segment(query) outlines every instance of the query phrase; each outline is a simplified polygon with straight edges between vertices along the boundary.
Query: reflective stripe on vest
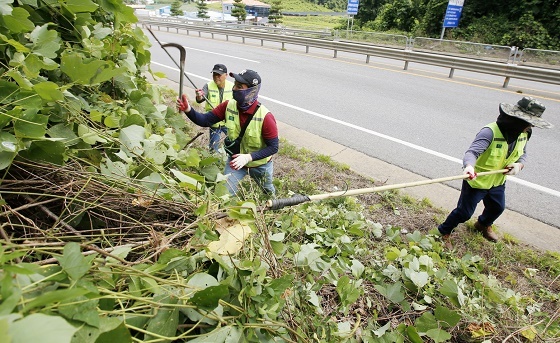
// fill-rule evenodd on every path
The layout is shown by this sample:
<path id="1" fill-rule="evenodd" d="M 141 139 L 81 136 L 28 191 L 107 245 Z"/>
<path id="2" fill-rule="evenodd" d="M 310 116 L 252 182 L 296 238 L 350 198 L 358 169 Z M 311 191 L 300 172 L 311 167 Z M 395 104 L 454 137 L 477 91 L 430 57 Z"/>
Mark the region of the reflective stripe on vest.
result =
<path id="1" fill-rule="evenodd" d="M 240 145 L 240 153 L 245 154 L 257 151 L 263 149 L 266 145 L 262 136 L 262 127 L 264 118 L 269 111 L 266 107 L 260 105 L 246 129 Z M 225 125 L 227 129 L 227 135 L 230 140 L 235 140 L 239 135 L 241 128 L 239 118 L 239 113 L 237 108 L 236 101 L 232 99 L 228 103 L 225 119 Z M 265 164 L 270 161 L 271 156 L 260 160 L 252 161 L 247 164 L 247 167 L 256 167 Z"/>
<path id="2" fill-rule="evenodd" d="M 223 90 L 223 94 L 222 101 L 220 101 L 220 96 L 219 89 L 216 83 L 212 81 L 207 84 L 208 90 L 207 100 L 205 107 L 205 111 L 210 111 L 224 101 L 229 100 L 233 98 L 233 94 L 232 89 L 234 84 L 231 81 L 225 80 L 225 85 Z M 223 121 L 212 125 L 211 127 L 216 128 L 224 125 Z"/>
<path id="3" fill-rule="evenodd" d="M 527 133 L 524 132 L 520 134 L 510 155 L 511 156 L 507 156 L 508 148 L 508 144 L 496 123 L 492 123 L 486 126 L 492 130 L 493 134 L 493 139 L 486 151 L 480 155 L 475 164 L 475 173 L 503 169 L 509 164 L 515 162 L 523 155 L 525 146 L 527 142 Z M 506 175 L 502 174 L 493 174 L 477 178 L 473 180 L 468 180 L 471 187 L 479 189 L 489 189 L 504 184 L 506 180 Z"/>

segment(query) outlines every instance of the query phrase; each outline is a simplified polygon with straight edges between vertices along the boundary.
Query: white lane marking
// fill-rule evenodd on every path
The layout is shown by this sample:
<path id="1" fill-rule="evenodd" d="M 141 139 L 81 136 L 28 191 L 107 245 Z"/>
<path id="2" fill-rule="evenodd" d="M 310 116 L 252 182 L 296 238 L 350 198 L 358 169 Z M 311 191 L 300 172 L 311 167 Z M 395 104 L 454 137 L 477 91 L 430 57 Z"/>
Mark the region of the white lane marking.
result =
<path id="1" fill-rule="evenodd" d="M 462 160 L 438 152 L 412 143 L 371 130 L 349 123 L 336 119 L 299 107 L 261 95 L 259 97 L 286 107 L 318 117 L 356 130 L 394 142 L 419 151 L 456 163 L 462 164 Z M 508 176 L 508 181 L 514 182 L 533 189 L 555 196 L 560 198 L 560 191 L 558 191 L 511 176 Z M 179 69 L 155 62 L 150 62 L 176 71 L 179 71 Z M 210 79 L 190 73 L 187 74 L 209 81 Z"/>
<path id="2" fill-rule="evenodd" d="M 260 64 L 260 62 L 258 61 L 242 58 L 235 56 L 224 54 L 214 52 L 200 49 L 193 48 L 191 47 L 183 46 L 185 49 L 198 51 L 210 54 L 227 57 L 229 58 L 241 60 L 251 62 Z M 165 42 L 162 42 L 162 44 L 165 44 Z"/>

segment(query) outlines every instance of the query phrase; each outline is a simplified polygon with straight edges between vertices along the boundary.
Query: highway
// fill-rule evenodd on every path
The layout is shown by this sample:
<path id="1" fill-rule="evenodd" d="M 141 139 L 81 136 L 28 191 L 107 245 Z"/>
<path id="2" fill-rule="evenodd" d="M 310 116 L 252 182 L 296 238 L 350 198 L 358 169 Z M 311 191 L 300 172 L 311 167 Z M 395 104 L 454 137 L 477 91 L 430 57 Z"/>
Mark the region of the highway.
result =
<path id="1" fill-rule="evenodd" d="M 304 47 L 286 45 L 286 51 L 277 43 L 246 40 L 244 45 L 241 38 L 214 36 L 195 33 L 172 33 L 154 30 L 161 43 L 179 43 L 185 47 L 187 54 L 185 71 L 193 83 L 199 87 L 210 80 L 212 66 L 217 63 L 225 64 L 229 71 L 238 72 L 244 69 L 252 69 L 258 72 L 263 80 L 259 98 L 278 120 L 428 178 L 438 178 L 460 174 L 462 157 L 477 132 L 485 125 L 497 119 L 499 102 L 515 103 L 525 95 L 537 97 L 548 108 L 542 117 L 556 125 L 552 130 L 535 129 L 527 147 L 529 158 L 525 169 L 516 177 L 508 177 L 506 200 L 509 209 L 556 227 L 560 228 L 560 120 L 560 86 L 514 79 L 510 80 L 508 88 L 501 88 L 504 81 L 501 77 L 455 70 L 453 78 L 449 78 L 449 69 L 410 63 L 408 70 L 403 70 L 405 62 L 371 57 L 367 65 L 365 56 L 338 52 L 336 59 L 331 51 L 311 48 L 307 54 Z M 180 73 L 178 68 L 146 30 L 145 32 L 152 42 L 152 70 L 166 73 L 167 77 L 178 82 Z M 179 50 L 169 47 L 170 54 L 179 61 Z M 449 186 L 460 188 L 460 181 L 452 181 Z M 190 83 L 185 77 L 184 84 L 190 87 Z"/>

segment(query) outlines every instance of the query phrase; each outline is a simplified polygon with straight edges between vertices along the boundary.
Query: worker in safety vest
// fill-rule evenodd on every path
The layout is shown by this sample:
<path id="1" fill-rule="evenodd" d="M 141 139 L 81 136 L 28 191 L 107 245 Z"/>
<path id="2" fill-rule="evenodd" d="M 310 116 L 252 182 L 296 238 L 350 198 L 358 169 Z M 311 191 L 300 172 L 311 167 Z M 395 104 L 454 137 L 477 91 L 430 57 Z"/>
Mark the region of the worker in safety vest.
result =
<path id="1" fill-rule="evenodd" d="M 437 227 L 447 248 L 452 249 L 451 242 L 449 238 L 451 233 L 457 225 L 470 219 L 479 203 L 482 199 L 484 206 L 484 210 L 474 225 L 475 230 L 481 233 L 487 241 L 498 242 L 498 236 L 492 230 L 493 222 L 505 211 L 505 186 L 507 175 L 516 175 L 524 168 L 526 159 L 526 145 L 532 133 L 532 127 L 550 128 L 554 126 L 541 118 L 545 108 L 543 104 L 531 97 L 524 97 L 515 104 L 501 103 L 499 107 L 499 115 L 496 121 L 485 126 L 476 136 L 463 158 L 463 172 L 470 177 L 463 181 L 462 187 L 457 206 L 448 216 L 444 222 Z M 477 173 L 501 169 L 509 169 L 505 174 L 493 174 L 477 177 Z"/>
<path id="2" fill-rule="evenodd" d="M 233 90 L 232 99 L 225 101 L 206 113 L 199 113 L 191 107 L 185 95 L 178 99 L 178 107 L 196 124 L 203 127 L 207 127 L 224 120 L 227 131 L 227 136 L 224 142 L 224 147 L 228 155 L 224 173 L 227 177 L 227 187 L 231 195 L 237 194 L 239 181 L 248 174 L 258 183 L 269 196 L 275 196 L 275 188 L 273 184 L 273 165 L 272 156 L 278 152 L 279 142 L 277 124 L 274 117 L 267 108 L 258 101 L 258 95 L 261 85 L 261 79 L 258 73 L 252 70 L 244 70 L 237 74 L 232 73 L 228 74 L 235 79 Z"/>
<path id="3" fill-rule="evenodd" d="M 222 64 L 215 64 L 212 70 L 212 76 L 213 80 L 204 85 L 202 89 L 195 89 L 197 103 L 201 103 L 206 101 L 205 111 L 210 111 L 226 100 L 232 99 L 232 94 L 233 83 L 227 79 L 227 67 Z M 221 137 L 221 133 L 227 134 L 227 130 L 224 121 L 212 125 L 209 129 L 209 149 L 219 153 Z"/>

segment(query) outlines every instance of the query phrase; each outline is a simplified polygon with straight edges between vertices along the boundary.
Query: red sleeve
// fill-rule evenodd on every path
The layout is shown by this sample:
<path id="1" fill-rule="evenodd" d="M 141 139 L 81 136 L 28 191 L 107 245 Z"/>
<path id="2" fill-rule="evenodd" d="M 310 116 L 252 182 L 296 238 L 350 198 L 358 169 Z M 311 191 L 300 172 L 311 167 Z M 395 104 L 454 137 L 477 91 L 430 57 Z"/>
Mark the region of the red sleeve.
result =
<path id="1" fill-rule="evenodd" d="M 229 101 L 227 100 L 226 100 L 214 108 L 211 112 L 222 121 L 225 120 L 226 109 Z"/>
<path id="2" fill-rule="evenodd" d="M 265 115 L 264 121 L 263 119 L 262 134 L 263 138 L 266 140 L 278 138 L 278 131 L 277 124 L 273 115 L 270 112 Z"/>

